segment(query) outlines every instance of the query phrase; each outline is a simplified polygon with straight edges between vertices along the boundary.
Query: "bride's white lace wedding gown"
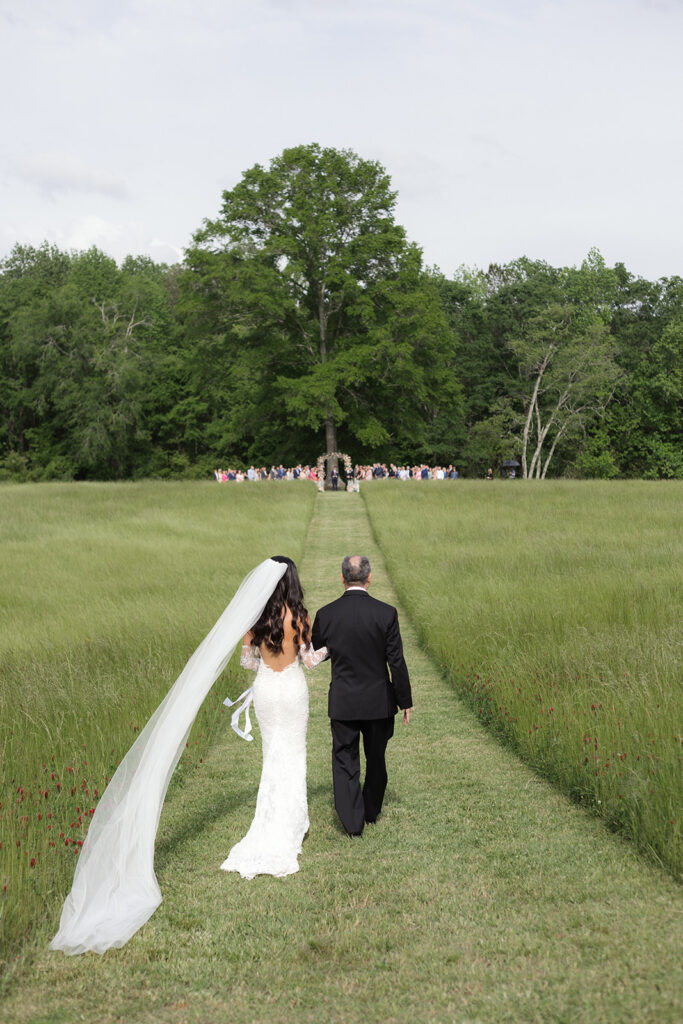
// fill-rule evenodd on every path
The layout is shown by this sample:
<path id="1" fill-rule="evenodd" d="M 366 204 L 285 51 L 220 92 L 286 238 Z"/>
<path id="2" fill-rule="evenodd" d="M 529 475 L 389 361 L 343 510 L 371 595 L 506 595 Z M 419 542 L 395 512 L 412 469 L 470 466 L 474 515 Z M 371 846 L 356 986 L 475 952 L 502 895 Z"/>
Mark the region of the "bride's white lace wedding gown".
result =
<path id="1" fill-rule="evenodd" d="M 269 668 L 260 656 L 258 648 L 244 645 L 242 649 L 241 665 L 257 672 L 253 687 L 253 703 L 262 736 L 263 763 L 255 814 L 247 835 L 234 846 L 221 866 L 222 870 L 239 872 L 242 877 L 250 879 L 259 874 L 285 876 L 299 871 L 298 859 L 309 824 L 306 785 L 306 738 L 309 702 L 307 685 L 302 666 L 313 668 L 327 656 L 326 647 L 316 651 L 310 646 L 301 646 L 296 660 L 280 671 Z"/>

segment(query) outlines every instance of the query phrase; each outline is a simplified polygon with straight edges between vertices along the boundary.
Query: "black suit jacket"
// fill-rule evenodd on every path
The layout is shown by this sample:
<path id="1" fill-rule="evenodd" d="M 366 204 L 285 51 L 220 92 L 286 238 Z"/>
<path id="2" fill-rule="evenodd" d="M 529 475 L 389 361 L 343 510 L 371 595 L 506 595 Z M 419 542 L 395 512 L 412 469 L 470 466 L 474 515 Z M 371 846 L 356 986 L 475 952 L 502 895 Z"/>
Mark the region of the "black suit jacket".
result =
<path id="1" fill-rule="evenodd" d="M 312 643 L 316 649 L 327 646 L 332 663 L 332 670 L 328 704 L 329 718 L 345 720 L 371 720 L 391 717 L 400 708 L 412 707 L 410 680 L 404 658 L 397 611 L 393 606 L 377 600 L 364 591 L 351 590 L 318 611 L 312 628 Z"/>

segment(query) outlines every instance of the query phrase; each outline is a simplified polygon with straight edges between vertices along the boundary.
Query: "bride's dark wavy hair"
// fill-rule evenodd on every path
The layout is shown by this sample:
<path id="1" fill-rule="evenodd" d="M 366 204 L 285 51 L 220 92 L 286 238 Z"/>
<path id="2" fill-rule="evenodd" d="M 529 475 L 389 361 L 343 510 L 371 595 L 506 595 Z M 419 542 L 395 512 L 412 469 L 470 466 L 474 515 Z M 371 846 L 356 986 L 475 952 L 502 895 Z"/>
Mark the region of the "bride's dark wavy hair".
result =
<path id="1" fill-rule="evenodd" d="M 272 560 L 288 565 L 286 570 L 268 601 L 260 618 L 252 629 L 254 646 L 263 645 L 274 654 L 281 654 L 284 637 L 284 623 L 285 609 L 290 608 L 297 646 L 310 643 L 309 619 L 307 610 L 303 602 L 304 595 L 295 563 L 288 556 L 272 556 Z"/>

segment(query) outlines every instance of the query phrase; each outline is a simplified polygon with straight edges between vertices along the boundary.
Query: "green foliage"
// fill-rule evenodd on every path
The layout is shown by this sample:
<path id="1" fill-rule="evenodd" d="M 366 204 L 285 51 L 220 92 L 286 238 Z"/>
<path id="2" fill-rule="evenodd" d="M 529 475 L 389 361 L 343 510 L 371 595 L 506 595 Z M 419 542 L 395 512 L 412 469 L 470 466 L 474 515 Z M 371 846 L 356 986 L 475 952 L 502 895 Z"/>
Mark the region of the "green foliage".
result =
<path id="1" fill-rule="evenodd" d="M 461 461 L 467 475 L 482 476 L 487 467 L 505 457 L 522 456 L 525 422 L 531 407 L 530 438 L 537 443 L 539 420 L 542 428 L 553 418 L 537 463 L 546 460 L 553 442 L 551 472 L 560 475 L 641 476 L 657 477 L 680 476 L 680 453 L 683 448 L 680 380 L 674 368 L 682 366 L 679 325 L 683 319 L 683 286 L 677 277 L 653 284 L 632 278 L 621 264 L 610 270 L 594 249 L 579 268 L 554 268 L 541 261 L 519 260 L 505 266 L 492 265 L 487 272 L 461 270 L 454 281 L 440 281 L 444 310 L 459 336 L 458 369 L 463 386 L 466 435 Z M 542 377 L 537 420 L 531 383 Z M 551 359 L 541 373 L 544 357 Z M 572 384 L 565 398 L 566 384 Z"/>
<path id="2" fill-rule="evenodd" d="M 596 432 L 588 441 L 576 460 L 576 466 L 579 476 L 588 479 L 613 479 L 619 476 L 619 471 L 614 459 L 613 453 L 610 447 L 609 437 L 605 428 Z"/>
<path id="3" fill-rule="evenodd" d="M 146 260 L 128 258 L 120 270 L 115 262 L 97 250 L 67 255 L 45 245 L 37 250 L 17 247 L 5 264 L 0 281 L 0 308 L 4 404 L 2 433 L 5 451 L 23 458 L 27 474 L 35 479 L 98 478 L 122 478 L 132 475 L 137 460 L 150 448 L 146 421 L 155 357 L 171 318 L 163 270 Z"/>
<path id="4" fill-rule="evenodd" d="M 447 444 L 443 429 L 459 418 L 460 394 L 454 370 L 454 337 L 443 318 L 436 291 L 421 267 L 421 254 L 393 219 L 395 196 L 384 168 L 353 153 L 310 145 L 287 150 L 266 169 L 255 165 L 232 191 L 224 193 L 221 215 L 198 232 L 189 254 L 182 310 L 199 345 L 215 346 L 232 397 L 223 441 L 241 443 L 243 451 L 262 453 L 264 419 L 273 433 L 286 436 L 292 430 L 309 457 L 323 446 L 336 451 L 338 429 L 357 457 L 364 453 L 390 454 Z M 217 388 L 204 380 L 208 395 Z M 441 416 L 437 438 L 432 427 Z"/>
<path id="5" fill-rule="evenodd" d="M 354 153 L 311 144 L 287 149 L 266 168 L 256 164 L 223 197 L 220 213 L 197 231 L 182 267 L 157 266 L 145 257 L 128 256 L 120 266 L 98 250 L 66 253 L 47 243 L 39 247 L 17 245 L 0 265 L 0 478 L 13 480 L 201 477 L 218 465 L 314 462 L 322 449 L 350 451 L 354 461 L 457 463 L 463 475 L 480 476 L 506 458 L 519 458 L 523 475 L 683 478 L 683 281 L 679 276 L 652 282 L 632 277 L 621 263 L 610 269 L 595 248 L 578 267 L 558 267 L 524 257 L 483 271 L 461 267 L 453 280 L 423 266 L 421 252 L 394 220 L 396 196 L 385 168 Z"/>
<path id="6" fill-rule="evenodd" d="M 612 328 L 617 342 L 618 360 L 624 369 L 624 378 L 607 416 L 617 464 L 623 474 L 653 478 L 683 478 L 683 279 L 675 277 L 654 283 L 634 278 L 619 266 L 620 287 Z"/>
<path id="7" fill-rule="evenodd" d="M 611 398 L 619 372 L 614 360 L 614 343 L 607 332 L 617 280 L 596 251 L 591 252 L 580 268 L 554 268 L 543 262 L 522 259 L 503 267 L 490 267 L 486 275 L 461 274 L 459 280 L 443 286 L 453 320 L 469 344 L 462 361 L 468 405 L 466 412 L 469 436 L 465 449 L 465 464 L 479 476 L 487 466 L 513 455 L 521 459 L 523 476 L 545 477 L 556 451 L 571 442 L 575 447 L 602 415 Z"/>

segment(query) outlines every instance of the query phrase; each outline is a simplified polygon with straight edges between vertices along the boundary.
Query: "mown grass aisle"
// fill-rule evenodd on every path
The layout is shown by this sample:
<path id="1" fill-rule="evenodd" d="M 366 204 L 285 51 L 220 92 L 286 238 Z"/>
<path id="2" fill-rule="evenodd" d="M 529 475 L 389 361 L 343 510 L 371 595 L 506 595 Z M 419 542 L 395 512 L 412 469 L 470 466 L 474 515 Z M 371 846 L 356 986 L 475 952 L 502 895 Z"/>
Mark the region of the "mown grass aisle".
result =
<path id="1" fill-rule="evenodd" d="M 676 884 L 537 778 L 484 732 L 419 648 L 413 628 L 402 613 L 401 622 L 417 710 L 408 730 L 399 725 L 389 748 L 389 786 L 384 814 L 359 842 L 341 834 L 332 807 L 326 695 L 329 669 L 310 673 L 309 786 L 311 832 L 304 846 L 299 874 L 285 880 L 262 878 L 247 883 L 217 869 L 229 848 L 244 832 L 252 816 L 259 771 L 259 743 L 245 744 L 226 728 L 203 762 L 171 794 L 162 818 L 155 863 L 165 903 L 124 950 L 72 959 L 43 951 L 0 1008 L 0 1021 L 46 1023 L 51 1021 L 276 1022 L 362 1022 L 677 1021 L 681 1015 L 679 952 L 681 898 Z M 373 594 L 397 604 L 359 496 L 342 493 L 318 496 L 301 567 L 310 611 L 338 595 L 340 559 L 347 553 L 366 553 L 373 563 Z"/>

